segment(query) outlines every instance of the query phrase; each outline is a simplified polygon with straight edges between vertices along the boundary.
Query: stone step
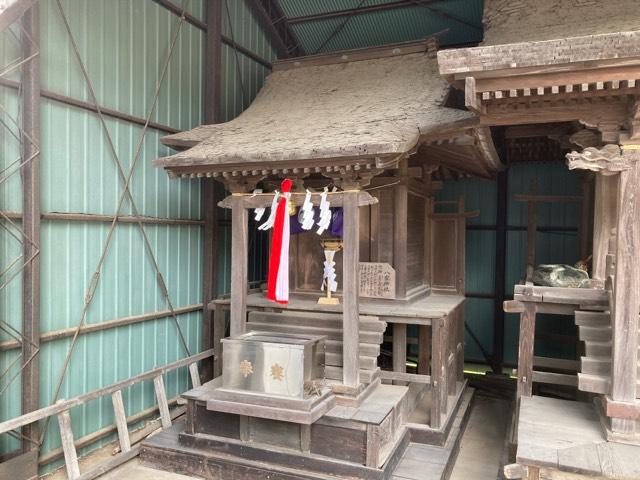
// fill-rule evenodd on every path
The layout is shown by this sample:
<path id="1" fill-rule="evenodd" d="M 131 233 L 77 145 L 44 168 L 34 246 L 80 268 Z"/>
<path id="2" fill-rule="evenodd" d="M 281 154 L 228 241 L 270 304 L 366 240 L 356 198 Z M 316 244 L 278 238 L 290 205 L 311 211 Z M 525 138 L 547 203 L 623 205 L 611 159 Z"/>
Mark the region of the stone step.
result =
<path id="1" fill-rule="evenodd" d="M 288 325 L 338 329 L 342 329 L 342 324 L 343 320 L 341 314 L 336 314 L 309 312 L 273 312 L 253 311 L 248 313 L 248 322 L 267 323 L 274 323 L 280 325 Z M 360 315 L 360 332 L 376 332 L 383 333 L 386 329 L 386 322 L 380 321 L 377 317 Z"/>

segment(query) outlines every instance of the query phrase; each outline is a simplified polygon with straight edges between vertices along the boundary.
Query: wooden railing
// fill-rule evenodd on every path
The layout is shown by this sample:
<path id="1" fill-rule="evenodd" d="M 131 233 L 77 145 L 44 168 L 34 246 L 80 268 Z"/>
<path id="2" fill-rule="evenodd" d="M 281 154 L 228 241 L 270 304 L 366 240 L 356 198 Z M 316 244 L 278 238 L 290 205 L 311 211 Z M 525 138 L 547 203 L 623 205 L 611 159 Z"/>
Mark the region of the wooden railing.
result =
<path id="1" fill-rule="evenodd" d="M 180 367 L 188 366 L 193 387 L 200 386 L 200 379 L 197 365 L 198 361 L 213 357 L 214 353 L 212 348 L 203 352 L 151 370 L 122 381 L 69 399 L 60 400 L 54 404 L 0 423 L 0 434 L 6 433 L 54 415 L 57 416 L 68 478 L 72 480 L 87 480 L 92 479 L 112 469 L 134 457 L 139 453 L 140 445 L 132 446 L 127 424 L 127 418 L 122 398 L 122 390 L 126 388 L 147 380 L 153 380 L 156 398 L 160 415 L 160 422 L 163 429 L 171 427 L 172 422 L 164 384 L 163 375 Z M 70 409 L 107 395 L 111 395 L 118 435 L 120 453 L 116 454 L 112 458 L 81 474 L 72 430 L 70 413 Z"/>

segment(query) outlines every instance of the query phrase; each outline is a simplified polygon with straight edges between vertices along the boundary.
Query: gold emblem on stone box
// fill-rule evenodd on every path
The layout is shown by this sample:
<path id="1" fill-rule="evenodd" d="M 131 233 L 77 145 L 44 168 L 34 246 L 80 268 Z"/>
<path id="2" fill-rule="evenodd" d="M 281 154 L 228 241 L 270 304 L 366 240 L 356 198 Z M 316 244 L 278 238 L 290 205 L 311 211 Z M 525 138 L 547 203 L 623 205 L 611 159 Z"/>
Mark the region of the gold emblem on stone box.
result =
<path id="1" fill-rule="evenodd" d="M 278 381 L 282 381 L 284 378 L 284 368 L 280 365 L 278 363 L 274 363 L 271 367 L 271 375 L 274 380 Z"/>
<path id="2" fill-rule="evenodd" d="M 246 378 L 250 375 L 253 374 L 253 367 L 251 362 L 246 360 L 243 360 L 240 364 L 240 371 L 244 378 Z"/>

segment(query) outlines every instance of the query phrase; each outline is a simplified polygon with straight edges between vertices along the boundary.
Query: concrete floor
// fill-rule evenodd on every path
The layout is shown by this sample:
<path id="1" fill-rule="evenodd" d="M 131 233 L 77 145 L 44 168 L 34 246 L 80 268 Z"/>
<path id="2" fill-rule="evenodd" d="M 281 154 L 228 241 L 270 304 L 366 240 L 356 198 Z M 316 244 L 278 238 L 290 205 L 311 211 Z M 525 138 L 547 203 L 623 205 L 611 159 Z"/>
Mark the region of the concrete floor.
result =
<path id="1" fill-rule="evenodd" d="M 509 402 L 477 393 L 473 405 L 468 424 L 462 438 L 459 453 L 450 480 L 495 480 L 500 478 L 499 473 L 508 423 L 510 417 Z M 161 471 L 142 466 L 137 457 L 100 478 L 107 480 L 185 480 L 192 478 L 185 476 Z M 110 446 L 80 460 L 80 471 L 85 471 L 95 465 L 109 458 L 113 447 Z M 54 474 L 46 477 L 47 480 L 67 479 L 64 471 L 58 471 Z"/>
<path id="2" fill-rule="evenodd" d="M 458 456 L 449 480 L 495 480 L 501 478 L 500 468 L 510 416 L 510 407 L 507 401 L 478 394 L 477 393 L 467 427 L 463 435 Z"/>

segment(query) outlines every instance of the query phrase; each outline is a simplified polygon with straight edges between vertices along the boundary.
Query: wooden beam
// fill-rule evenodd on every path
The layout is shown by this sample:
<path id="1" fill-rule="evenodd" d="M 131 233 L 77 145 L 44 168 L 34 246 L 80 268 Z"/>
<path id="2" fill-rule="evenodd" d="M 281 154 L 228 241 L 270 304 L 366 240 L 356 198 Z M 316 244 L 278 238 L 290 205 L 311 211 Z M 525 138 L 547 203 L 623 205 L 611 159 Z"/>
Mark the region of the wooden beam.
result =
<path id="1" fill-rule="evenodd" d="M 287 18 L 276 0 L 249 0 L 249 4 L 258 20 L 268 34 L 278 54 L 278 58 L 296 57 L 305 55 L 304 49 L 295 32 L 290 26 Z"/>
<path id="2" fill-rule="evenodd" d="M 345 386 L 356 388 L 360 385 L 359 352 L 360 339 L 359 330 L 359 225 L 359 212 L 358 199 L 359 193 L 350 191 L 344 193 L 343 273 L 343 382 Z"/>
<path id="3" fill-rule="evenodd" d="M 239 201 L 240 206 L 245 209 L 266 208 L 270 207 L 274 194 L 262 194 L 254 196 L 250 194 L 242 194 L 238 195 L 229 195 L 217 205 L 223 208 L 231 208 Z M 366 191 L 361 191 L 356 193 L 355 197 L 358 206 L 366 206 L 378 203 L 378 200 Z M 328 195 L 328 199 L 332 207 L 343 207 L 344 205 L 346 196 L 344 192 L 337 192 Z M 292 200 L 298 200 L 301 204 L 306 194 L 303 192 L 291 192 Z M 314 204 L 319 205 L 320 201 L 320 193 L 312 193 L 311 200 Z"/>
<path id="4" fill-rule="evenodd" d="M 23 244 L 23 254 L 24 268 L 22 274 L 22 336 L 21 407 L 21 414 L 29 413 L 39 408 L 40 363 L 39 347 L 40 329 L 40 244 L 40 206 L 41 198 L 40 157 L 40 56 L 39 4 L 35 3 L 24 15 L 22 20 L 23 32 L 21 40 L 23 58 L 33 57 L 22 66 L 22 127 L 24 134 L 22 138 L 22 165 L 21 169 L 22 185 L 23 219 L 22 226 L 27 238 Z M 38 424 L 24 426 L 22 433 L 24 437 L 22 444 L 23 451 L 28 451 L 38 445 Z"/>

